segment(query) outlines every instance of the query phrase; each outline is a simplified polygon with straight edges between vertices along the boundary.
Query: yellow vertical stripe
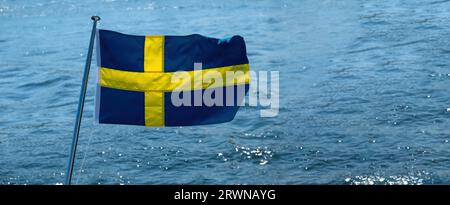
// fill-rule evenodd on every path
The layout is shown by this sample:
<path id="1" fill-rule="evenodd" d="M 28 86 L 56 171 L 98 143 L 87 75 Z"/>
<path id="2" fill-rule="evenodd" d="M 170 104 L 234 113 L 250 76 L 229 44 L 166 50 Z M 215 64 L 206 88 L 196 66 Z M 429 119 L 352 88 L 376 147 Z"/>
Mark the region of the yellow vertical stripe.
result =
<path id="1" fill-rule="evenodd" d="M 164 72 L 164 36 L 146 36 L 145 42 L 144 55 L 144 72 Z M 164 126 L 165 117 L 164 116 L 164 91 L 146 91 L 145 94 L 145 126 Z"/>
<path id="2" fill-rule="evenodd" d="M 145 42 L 144 61 L 144 72 L 163 72 L 164 70 L 163 62 L 164 60 L 164 36 L 146 36 Z"/>
<path id="3" fill-rule="evenodd" d="M 164 92 L 158 91 L 147 91 L 149 92 L 145 92 L 145 125 L 148 126 L 164 126 Z"/>

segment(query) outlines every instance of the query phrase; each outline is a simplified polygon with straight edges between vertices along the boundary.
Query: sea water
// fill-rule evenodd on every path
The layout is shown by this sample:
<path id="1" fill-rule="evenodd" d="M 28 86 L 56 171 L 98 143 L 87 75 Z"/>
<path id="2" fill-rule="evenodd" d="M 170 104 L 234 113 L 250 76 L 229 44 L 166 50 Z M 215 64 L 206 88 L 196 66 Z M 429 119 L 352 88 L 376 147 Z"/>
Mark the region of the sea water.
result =
<path id="1" fill-rule="evenodd" d="M 100 28 L 138 35 L 154 34 L 175 35 L 199 34 L 218 38 L 240 35 L 245 38 L 251 69 L 255 71 L 279 71 L 280 110 L 276 117 L 261 119 L 258 107 L 242 107 L 233 121 L 229 123 L 205 126 L 165 128 L 152 128 L 133 126 L 93 125 L 95 69 L 91 72 L 73 179 L 74 184 L 437 184 L 450 183 L 450 1 L 432 0 L 397 0 L 387 1 L 351 0 L 347 1 L 327 0 L 265 0 L 261 1 L 239 0 L 215 1 L 176 0 L 170 1 L 105 0 L 101 1 L 73 0 L 52 1 L 36 0 L 9 1 L 0 0 L 0 184 L 59 184 L 64 182 L 83 70 L 92 23 L 90 18 L 93 14 L 101 16 Z"/>

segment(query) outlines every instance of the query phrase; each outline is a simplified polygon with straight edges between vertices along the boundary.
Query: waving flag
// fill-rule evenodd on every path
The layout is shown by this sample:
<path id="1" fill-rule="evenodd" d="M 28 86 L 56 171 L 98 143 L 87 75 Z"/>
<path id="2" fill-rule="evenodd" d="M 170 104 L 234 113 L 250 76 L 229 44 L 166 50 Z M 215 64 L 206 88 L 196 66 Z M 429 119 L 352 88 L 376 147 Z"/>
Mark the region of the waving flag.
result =
<path id="1" fill-rule="evenodd" d="M 186 126 L 219 123 L 231 121 L 234 117 L 249 87 L 249 66 L 244 39 L 239 36 L 223 39 L 210 38 L 196 34 L 185 36 L 142 36 L 128 35 L 106 30 L 98 30 L 97 58 L 99 66 L 98 86 L 96 92 L 96 119 L 99 123 L 156 126 Z M 221 101 L 212 105 L 204 102 L 196 102 L 195 96 L 207 95 L 216 98 L 222 93 L 223 98 L 217 98 Z M 190 96 L 181 105 L 173 102 L 174 96 L 180 98 Z M 222 78 L 214 78 L 215 80 L 204 82 L 211 74 L 220 74 Z M 244 75 L 236 75 L 231 79 L 226 77 L 229 72 L 239 72 Z M 173 81 L 180 76 L 184 76 L 182 80 Z M 244 92 L 239 92 L 239 87 L 243 88 Z"/>

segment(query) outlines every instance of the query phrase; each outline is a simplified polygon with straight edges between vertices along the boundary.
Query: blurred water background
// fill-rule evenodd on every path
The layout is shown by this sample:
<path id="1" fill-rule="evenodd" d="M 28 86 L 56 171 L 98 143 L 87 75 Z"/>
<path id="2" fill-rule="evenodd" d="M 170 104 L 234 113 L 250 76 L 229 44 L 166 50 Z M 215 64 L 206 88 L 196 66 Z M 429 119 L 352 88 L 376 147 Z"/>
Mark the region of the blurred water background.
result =
<path id="1" fill-rule="evenodd" d="M 238 34 L 245 38 L 252 70 L 280 70 L 280 114 L 274 118 L 259 118 L 259 108 L 243 107 L 231 123 L 207 126 L 165 128 L 152 128 L 129 126 L 93 125 L 93 103 L 95 75 L 91 75 L 81 131 L 74 177 L 75 184 L 450 184 L 450 63 L 450 0 L 350 0 L 346 1 L 328 0 L 264 0 L 260 1 L 240 0 L 213 1 L 177 0 L 168 1 L 106 0 L 99 1 L 77 0 L 46 1 L 42 0 L 0 0 L 0 184 L 60 184 L 64 180 L 83 68 L 91 27 L 90 15 L 102 16 L 100 28 L 138 35 L 151 34 L 184 35 L 195 33 L 219 38 Z"/>

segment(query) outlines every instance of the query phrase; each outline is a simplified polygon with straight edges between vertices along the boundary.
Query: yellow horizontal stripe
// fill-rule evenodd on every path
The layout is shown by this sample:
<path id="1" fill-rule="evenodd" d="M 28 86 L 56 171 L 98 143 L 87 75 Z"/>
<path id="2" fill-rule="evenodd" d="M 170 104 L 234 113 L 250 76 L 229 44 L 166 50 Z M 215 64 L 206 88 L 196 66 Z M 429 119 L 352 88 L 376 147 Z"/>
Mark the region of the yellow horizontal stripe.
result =
<path id="1" fill-rule="evenodd" d="M 165 92 L 203 89 L 212 88 L 223 86 L 229 86 L 243 84 L 248 84 L 250 80 L 249 69 L 249 64 L 240 64 L 242 65 L 237 65 L 199 70 L 180 72 L 132 72 L 106 68 L 102 67 L 100 69 L 100 82 L 101 86 L 118 89 L 143 92 L 152 91 L 161 91 Z M 215 82 L 205 82 L 200 79 L 215 79 L 217 76 L 222 78 L 222 84 Z M 227 77 L 227 72 L 231 70 L 228 74 L 233 74 L 234 72 L 241 75 L 231 76 L 235 78 Z M 175 82 L 172 82 L 172 77 L 179 79 Z"/>

